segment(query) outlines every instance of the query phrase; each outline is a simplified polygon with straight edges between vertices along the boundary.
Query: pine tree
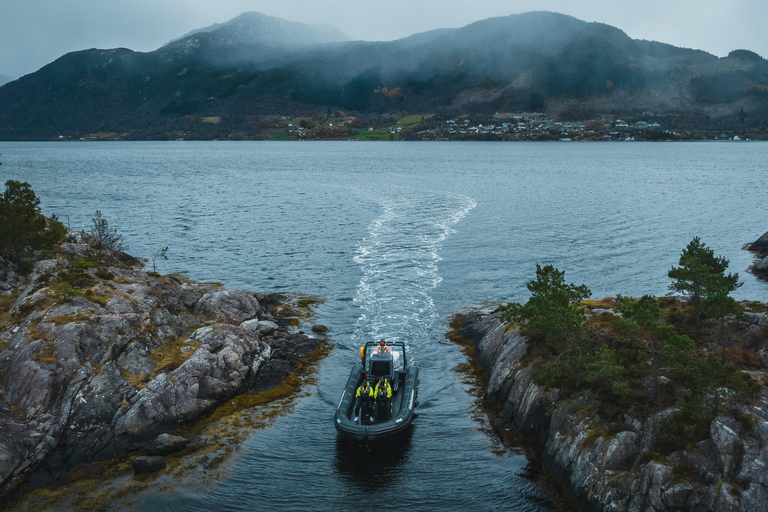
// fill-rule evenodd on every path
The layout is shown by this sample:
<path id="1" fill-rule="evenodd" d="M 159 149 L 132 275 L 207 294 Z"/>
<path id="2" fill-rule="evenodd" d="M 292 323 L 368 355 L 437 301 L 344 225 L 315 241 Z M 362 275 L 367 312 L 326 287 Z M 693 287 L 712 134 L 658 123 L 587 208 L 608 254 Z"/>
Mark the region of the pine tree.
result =
<path id="1" fill-rule="evenodd" d="M 695 237 L 682 252 L 679 261 L 679 267 L 674 267 L 668 272 L 668 276 L 673 280 L 669 287 L 672 292 L 680 293 L 689 297 L 694 306 L 694 310 L 697 326 L 700 322 L 702 305 L 707 306 L 709 311 L 714 316 L 721 316 L 736 310 L 734 301 L 728 294 L 742 285 L 739 281 L 738 273 L 725 275 L 725 271 L 728 267 L 729 261 L 723 257 L 714 255 L 714 251 L 701 242 L 700 237 Z"/>
<path id="2" fill-rule="evenodd" d="M 5 183 L 6 188 L 0 199 L 0 250 L 7 250 L 12 259 L 19 264 L 26 254 L 30 251 L 50 248 L 64 239 L 66 230 L 55 216 L 48 220 L 40 213 L 40 200 L 36 196 L 29 183 L 10 180 Z"/>
<path id="3" fill-rule="evenodd" d="M 124 251 L 126 247 L 121 234 L 118 234 L 117 228 L 110 227 L 107 220 L 98 209 L 92 219 L 92 226 L 90 233 L 94 238 L 94 245 L 93 249 L 97 251 L 101 251 L 105 250 L 110 252 L 119 251 Z"/>
<path id="4" fill-rule="evenodd" d="M 523 333 L 532 340 L 544 340 L 558 352 L 563 352 L 563 340 L 584 330 L 585 315 L 582 301 L 592 293 L 585 285 L 577 286 L 565 283 L 564 272 L 558 270 L 551 265 L 543 267 L 536 265 L 536 279 L 529 281 L 527 287 L 532 294 L 526 304 L 511 303 L 501 307 L 502 312 L 501 321 L 524 322 Z"/>

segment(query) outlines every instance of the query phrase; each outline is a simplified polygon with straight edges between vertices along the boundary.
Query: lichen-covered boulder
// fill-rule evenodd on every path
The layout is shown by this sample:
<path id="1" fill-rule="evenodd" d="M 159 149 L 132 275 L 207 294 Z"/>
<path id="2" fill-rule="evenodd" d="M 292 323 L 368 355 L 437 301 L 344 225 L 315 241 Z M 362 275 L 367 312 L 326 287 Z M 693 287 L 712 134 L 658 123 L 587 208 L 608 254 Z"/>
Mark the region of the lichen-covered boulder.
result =
<path id="1" fill-rule="evenodd" d="M 252 319 L 244 322 L 240 325 L 243 328 L 247 329 L 251 331 L 258 331 L 259 326 L 260 322 L 258 319 Z"/>
<path id="2" fill-rule="evenodd" d="M 734 457 L 738 456 L 737 451 L 741 444 L 740 428 L 738 424 L 734 419 L 725 417 L 717 417 L 710 423 L 710 438 L 716 448 L 719 460 L 721 473 L 728 476 L 734 461 Z"/>
<path id="3" fill-rule="evenodd" d="M 685 509 L 690 496 L 695 490 L 695 485 L 681 483 L 680 484 L 676 484 L 663 491 L 662 496 L 662 501 L 666 507 L 677 509 Z"/>
<path id="4" fill-rule="evenodd" d="M 254 379 L 259 369 L 270 356 L 270 347 L 262 342 L 250 331 L 234 326 L 203 327 L 195 331 L 185 342 L 191 346 L 199 345 L 192 355 L 175 370 L 159 375 L 133 396 L 125 410 L 118 411 L 114 424 L 116 436 L 143 437 L 178 423 L 192 419 L 208 411 L 218 403 L 231 397 L 245 384 Z"/>
<path id="5" fill-rule="evenodd" d="M 259 322 L 257 330 L 260 334 L 268 336 L 273 334 L 278 329 L 278 325 L 274 322 L 265 320 Z"/>
<path id="6" fill-rule="evenodd" d="M 679 408 L 672 408 L 657 413 L 649 418 L 645 423 L 643 428 L 642 437 L 639 453 L 642 454 L 653 450 L 659 434 L 665 425 L 681 412 Z"/>
<path id="7" fill-rule="evenodd" d="M 214 317 L 216 320 L 234 325 L 238 325 L 247 320 L 254 318 L 258 315 L 260 308 L 258 300 L 255 293 L 247 290 L 215 290 L 204 294 L 196 303 L 194 307 L 194 313 L 198 314 L 201 313 Z"/>
<path id="8" fill-rule="evenodd" d="M 752 483 L 739 495 L 743 511 L 768 512 L 768 488 L 764 485 Z"/>

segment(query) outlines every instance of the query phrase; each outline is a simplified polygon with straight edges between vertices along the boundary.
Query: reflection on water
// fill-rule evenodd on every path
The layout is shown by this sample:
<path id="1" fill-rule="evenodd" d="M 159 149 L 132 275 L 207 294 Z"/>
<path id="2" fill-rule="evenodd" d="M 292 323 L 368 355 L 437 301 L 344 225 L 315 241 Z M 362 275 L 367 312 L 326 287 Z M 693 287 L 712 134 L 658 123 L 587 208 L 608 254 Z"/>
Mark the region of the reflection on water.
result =
<path id="1" fill-rule="evenodd" d="M 365 491 L 385 488 L 389 486 L 397 485 L 402 476 L 401 468 L 409 459 L 414 431 L 417 427 L 413 425 L 398 437 L 383 440 L 368 446 L 361 446 L 340 435 L 337 436 L 334 463 L 334 469 L 343 479 L 353 486 Z"/>

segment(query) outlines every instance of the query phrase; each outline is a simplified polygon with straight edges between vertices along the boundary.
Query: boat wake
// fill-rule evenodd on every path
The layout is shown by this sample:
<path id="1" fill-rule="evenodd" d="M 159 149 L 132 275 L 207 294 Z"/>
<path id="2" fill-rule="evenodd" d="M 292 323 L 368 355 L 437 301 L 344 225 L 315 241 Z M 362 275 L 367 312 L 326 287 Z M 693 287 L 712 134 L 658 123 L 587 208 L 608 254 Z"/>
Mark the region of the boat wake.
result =
<path id="1" fill-rule="evenodd" d="M 477 204 L 473 199 L 459 194 L 435 193 L 428 195 L 407 191 L 380 201 L 384 212 L 368 226 L 368 235 L 358 242 L 354 261 L 361 266 L 362 275 L 354 302 L 363 310 L 355 325 L 352 340 L 356 346 L 372 340 L 401 341 L 412 347 L 422 344 L 438 315 L 430 293 L 442 280 L 438 271 L 442 243 L 454 232 L 454 228 Z"/>

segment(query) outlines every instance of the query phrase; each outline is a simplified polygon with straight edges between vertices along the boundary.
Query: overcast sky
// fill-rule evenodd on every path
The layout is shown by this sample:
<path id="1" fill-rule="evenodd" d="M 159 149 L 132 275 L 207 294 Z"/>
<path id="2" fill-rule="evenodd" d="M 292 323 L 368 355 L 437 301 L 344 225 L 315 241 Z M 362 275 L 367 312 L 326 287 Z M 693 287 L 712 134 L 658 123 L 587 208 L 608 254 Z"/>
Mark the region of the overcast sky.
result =
<path id="1" fill-rule="evenodd" d="M 701 49 L 722 57 L 735 49 L 748 49 L 768 58 L 768 0 L 643 0 L 632 2 L 617 0 L 273 0 L 0 0 L 0 74 L 16 77 L 32 72 L 68 52 L 82 49 L 126 47 L 138 51 L 150 51 L 191 30 L 231 19 L 244 11 L 256 11 L 294 21 L 334 25 L 352 39 L 390 40 L 437 28 L 458 27 L 486 18 L 538 10 L 547 10 L 569 14 L 583 20 L 603 22 L 620 28 L 633 38 L 655 40 L 689 48 Z"/>

